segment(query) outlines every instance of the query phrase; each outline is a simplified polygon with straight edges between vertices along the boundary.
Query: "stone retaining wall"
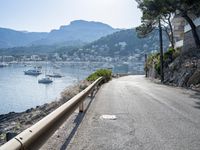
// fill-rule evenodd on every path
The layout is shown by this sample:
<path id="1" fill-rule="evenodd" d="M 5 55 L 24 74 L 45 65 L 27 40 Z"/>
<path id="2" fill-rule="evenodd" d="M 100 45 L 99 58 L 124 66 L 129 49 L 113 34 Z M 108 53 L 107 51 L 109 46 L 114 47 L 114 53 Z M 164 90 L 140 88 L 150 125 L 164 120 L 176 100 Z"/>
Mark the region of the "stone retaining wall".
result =
<path id="1" fill-rule="evenodd" d="M 195 43 L 192 33 L 191 29 L 190 31 L 186 32 L 184 35 L 184 45 L 182 51 L 182 53 L 186 53 L 193 48 L 195 48 Z M 197 29 L 199 37 L 200 37 L 200 25 Z"/>

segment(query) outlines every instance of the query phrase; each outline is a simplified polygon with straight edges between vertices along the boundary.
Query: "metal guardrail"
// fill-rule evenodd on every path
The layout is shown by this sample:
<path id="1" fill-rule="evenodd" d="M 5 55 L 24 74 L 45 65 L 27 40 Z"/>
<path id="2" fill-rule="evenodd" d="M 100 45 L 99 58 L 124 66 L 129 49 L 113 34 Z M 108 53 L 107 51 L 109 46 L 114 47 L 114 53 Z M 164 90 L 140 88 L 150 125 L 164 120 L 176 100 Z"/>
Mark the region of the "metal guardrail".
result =
<path id="1" fill-rule="evenodd" d="M 71 114 L 79 107 L 79 111 L 82 112 L 83 110 L 83 104 L 84 100 L 90 93 L 93 94 L 95 87 L 99 85 L 103 79 L 101 76 L 99 79 L 98 79 L 81 92 L 75 96 L 58 108 L 48 115 L 32 126 L 25 130 L 21 133 L 0 147 L 0 150 L 32 150 L 39 149 L 52 134 L 62 125 Z"/>

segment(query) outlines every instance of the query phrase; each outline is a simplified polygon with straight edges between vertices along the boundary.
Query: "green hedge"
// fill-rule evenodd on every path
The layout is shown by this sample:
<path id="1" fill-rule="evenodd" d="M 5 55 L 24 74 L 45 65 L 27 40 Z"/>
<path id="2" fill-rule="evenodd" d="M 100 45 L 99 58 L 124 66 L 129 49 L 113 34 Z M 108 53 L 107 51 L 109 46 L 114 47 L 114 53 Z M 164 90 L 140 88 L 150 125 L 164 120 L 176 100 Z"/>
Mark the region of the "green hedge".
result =
<path id="1" fill-rule="evenodd" d="M 104 82 L 109 82 L 107 81 L 111 80 L 112 76 L 112 71 L 107 69 L 101 69 L 97 70 L 97 71 L 93 73 L 88 77 L 87 78 L 88 81 L 94 81 L 100 77 L 104 77 Z"/>

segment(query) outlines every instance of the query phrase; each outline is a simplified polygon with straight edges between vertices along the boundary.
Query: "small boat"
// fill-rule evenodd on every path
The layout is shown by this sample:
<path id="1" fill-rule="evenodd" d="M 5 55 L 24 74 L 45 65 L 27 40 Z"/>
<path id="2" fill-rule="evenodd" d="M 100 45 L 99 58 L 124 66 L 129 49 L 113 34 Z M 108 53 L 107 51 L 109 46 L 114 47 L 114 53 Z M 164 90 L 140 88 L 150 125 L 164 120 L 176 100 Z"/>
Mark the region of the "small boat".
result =
<path id="1" fill-rule="evenodd" d="M 0 62 L 0 67 L 7 67 L 9 65 L 7 63 L 3 62 L 1 64 Z"/>
<path id="2" fill-rule="evenodd" d="M 43 73 L 39 70 L 35 69 L 31 69 L 31 70 L 24 71 L 24 74 L 27 75 L 31 75 L 36 76 L 41 74 Z"/>
<path id="3" fill-rule="evenodd" d="M 54 81 L 50 79 L 49 76 L 46 75 L 47 69 L 47 59 L 46 62 L 45 73 L 45 77 L 41 79 L 38 80 L 38 83 L 47 84 L 49 84 L 53 82 Z"/>
<path id="4" fill-rule="evenodd" d="M 42 69 L 42 66 L 40 65 L 38 66 L 33 67 L 36 69 Z"/>
<path id="5" fill-rule="evenodd" d="M 38 79 L 38 83 L 47 84 L 49 84 L 53 82 L 49 77 L 45 77 L 43 78 L 39 80 Z"/>
<path id="6" fill-rule="evenodd" d="M 57 73 L 52 73 L 54 74 L 49 74 L 46 76 L 50 77 L 57 78 L 62 78 L 63 76 L 61 74 Z"/>
<path id="7" fill-rule="evenodd" d="M 53 68 L 58 69 L 60 69 L 60 66 L 57 64 L 53 64 Z"/>

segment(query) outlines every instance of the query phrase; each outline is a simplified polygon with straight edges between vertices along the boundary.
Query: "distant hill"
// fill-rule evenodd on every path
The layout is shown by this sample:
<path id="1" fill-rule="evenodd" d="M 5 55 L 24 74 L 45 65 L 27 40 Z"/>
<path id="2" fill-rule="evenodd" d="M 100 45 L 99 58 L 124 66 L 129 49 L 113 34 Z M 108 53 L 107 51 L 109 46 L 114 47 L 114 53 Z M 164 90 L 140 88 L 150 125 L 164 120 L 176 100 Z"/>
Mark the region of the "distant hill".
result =
<path id="1" fill-rule="evenodd" d="M 13 29 L 0 28 L 0 48 L 19 47 L 17 46 L 26 46 L 33 42 L 33 41 L 44 38 L 46 37 L 48 33 L 36 32 L 26 32 L 11 30 Z"/>
<path id="2" fill-rule="evenodd" d="M 130 56 L 137 57 L 136 59 L 139 59 L 144 58 L 144 54 L 147 53 L 147 54 L 153 52 L 157 50 L 159 51 L 159 40 L 158 31 L 155 31 L 145 38 L 138 38 L 135 29 L 127 29 L 129 30 L 124 30 L 118 31 L 109 35 L 102 37 L 99 39 L 88 44 L 83 44 L 79 41 L 80 42 L 76 41 L 73 43 L 73 41 L 64 42 L 65 44 L 46 45 L 40 46 L 42 45 L 33 45 L 29 47 L 19 47 L 3 49 L 0 50 L 0 55 L 20 55 L 43 54 L 49 54 L 57 52 L 61 54 L 65 54 L 72 58 L 80 57 L 84 58 L 83 60 L 87 59 L 88 58 L 94 58 L 94 60 L 96 56 L 107 57 L 126 57 L 126 58 Z M 168 47 L 169 43 L 166 35 L 164 34 L 163 39 L 164 49 L 165 51 Z M 65 46 L 66 43 L 69 43 L 70 46 Z"/>
<path id="3" fill-rule="evenodd" d="M 65 26 L 61 26 L 60 29 L 56 30 L 53 30 L 50 32 L 45 40 L 50 41 L 56 42 L 63 41 L 77 41 L 77 40 L 85 42 L 90 42 L 99 39 L 99 38 L 115 32 L 119 30 L 115 29 L 114 30 L 111 26 L 98 22 L 91 22 L 80 20 L 76 21 L 74 21 L 70 23 L 70 25 Z"/>
<path id="4" fill-rule="evenodd" d="M 42 33 L 38 32 L 27 32 L 17 31 L 9 29 L 4 28 L 0 28 L 0 48 L 7 48 L 24 46 L 28 46 L 35 45 L 33 46 L 40 45 L 55 45 L 61 44 L 65 46 L 70 46 L 74 44 L 74 45 L 87 42 L 91 42 L 98 39 L 103 36 L 119 31 L 118 29 L 115 29 L 108 25 L 98 22 L 91 22 L 82 20 L 72 21 L 69 25 L 62 26 L 57 30 L 52 30 L 52 31 L 48 33 L 46 32 Z M 71 45 L 69 44 L 72 43 Z"/>
<path id="5" fill-rule="evenodd" d="M 101 38 L 91 43 L 86 45 L 79 49 L 71 51 L 69 55 L 73 55 L 80 56 L 83 54 L 98 56 L 103 56 L 118 57 L 128 56 L 132 55 L 139 54 L 149 53 L 159 49 L 159 40 L 158 31 L 155 31 L 145 38 L 138 38 L 135 29 L 129 29 L 127 30 L 122 30 Z M 163 37 L 164 45 L 164 46 L 165 51 L 168 47 L 169 43 L 166 35 L 164 33 Z"/>

